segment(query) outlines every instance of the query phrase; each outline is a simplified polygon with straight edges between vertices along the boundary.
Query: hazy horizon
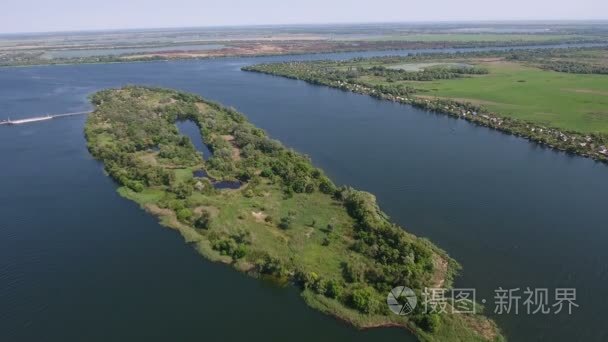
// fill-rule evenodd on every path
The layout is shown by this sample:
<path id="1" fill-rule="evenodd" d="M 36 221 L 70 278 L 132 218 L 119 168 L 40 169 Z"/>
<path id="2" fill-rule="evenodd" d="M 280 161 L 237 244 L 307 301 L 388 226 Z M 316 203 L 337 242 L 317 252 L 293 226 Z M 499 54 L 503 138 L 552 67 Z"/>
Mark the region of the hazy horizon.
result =
<path id="1" fill-rule="evenodd" d="M 399 0 L 379 0 L 370 5 L 370 2 L 341 0 L 331 1 L 313 0 L 292 4 L 277 0 L 246 1 L 242 0 L 220 3 L 191 0 L 176 0 L 168 4 L 158 0 L 122 2 L 118 0 L 107 0 L 103 3 L 87 3 L 75 0 L 59 0 L 51 3 L 39 0 L 25 0 L 6 4 L 3 13 L 10 14 L 0 20 L 0 34 L 76 31 L 91 31 L 207 27 L 301 25 L 378 24 L 387 23 L 428 23 L 489 22 L 602 21 L 608 20 L 608 1 L 582 0 L 575 2 L 540 0 L 535 1 L 513 0 L 509 2 L 492 2 L 477 0 L 463 0 L 456 3 L 448 0 L 436 0 L 431 2 L 406 4 Z"/>
<path id="2" fill-rule="evenodd" d="M 0 35 L 40 34 L 90 32 L 109 32 L 132 31 L 166 30 L 195 29 L 247 28 L 282 27 L 305 27 L 336 26 L 391 25 L 431 25 L 452 24 L 456 25 L 473 24 L 500 24 L 544 24 L 587 23 L 591 24 L 595 23 L 608 24 L 608 19 L 553 19 L 549 20 L 545 19 L 513 20 L 506 19 L 504 20 L 474 20 L 414 21 L 394 21 L 390 22 L 384 21 L 335 22 L 313 23 L 302 22 L 294 23 L 280 23 L 268 24 L 264 23 L 256 24 L 236 24 L 214 25 L 197 25 L 175 26 L 122 27 L 116 28 L 100 28 L 64 30 L 32 31 L 0 32 Z"/>

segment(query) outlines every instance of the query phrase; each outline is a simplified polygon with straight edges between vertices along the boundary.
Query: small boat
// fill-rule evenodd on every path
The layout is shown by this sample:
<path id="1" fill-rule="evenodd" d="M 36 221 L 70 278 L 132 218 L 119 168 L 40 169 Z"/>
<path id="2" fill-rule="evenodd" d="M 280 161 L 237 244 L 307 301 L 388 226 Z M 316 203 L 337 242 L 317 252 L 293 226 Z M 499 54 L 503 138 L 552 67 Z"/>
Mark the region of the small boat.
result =
<path id="1" fill-rule="evenodd" d="M 52 119 L 53 117 L 49 115 L 45 115 L 47 116 L 36 117 L 23 119 L 15 120 L 11 120 L 9 119 L 6 123 L 10 125 L 15 125 L 33 122 L 43 121 Z"/>

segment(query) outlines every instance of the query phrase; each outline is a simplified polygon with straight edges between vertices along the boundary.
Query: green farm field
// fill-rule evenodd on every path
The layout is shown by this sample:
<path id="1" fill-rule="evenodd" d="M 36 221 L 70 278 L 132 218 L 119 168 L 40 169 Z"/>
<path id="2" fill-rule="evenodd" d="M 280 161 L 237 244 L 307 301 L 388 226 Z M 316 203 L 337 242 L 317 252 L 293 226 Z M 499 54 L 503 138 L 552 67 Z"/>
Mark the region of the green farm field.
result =
<path id="1" fill-rule="evenodd" d="M 538 42 L 568 39 L 574 39 L 581 36 L 575 35 L 559 35 L 537 34 L 502 34 L 480 33 L 420 33 L 416 34 L 392 35 L 381 36 L 375 37 L 371 37 L 366 40 L 387 40 L 410 41 L 439 42 L 478 42 L 499 41 L 504 42 L 521 41 Z"/>
<path id="2" fill-rule="evenodd" d="M 608 133 L 608 75 L 559 73 L 507 61 L 493 61 L 479 62 L 475 65 L 489 69 L 489 74 L 452 79 L 428 81 L 400 81 L 399 83 L 419 89 L 418 96 L 442 97 L 481 105 L 500 114 L 564 129 L 588 133 L 595 132 Z M 383 79 L 367 75 L 364 80 L 374 84 L 389 84 Z"/>

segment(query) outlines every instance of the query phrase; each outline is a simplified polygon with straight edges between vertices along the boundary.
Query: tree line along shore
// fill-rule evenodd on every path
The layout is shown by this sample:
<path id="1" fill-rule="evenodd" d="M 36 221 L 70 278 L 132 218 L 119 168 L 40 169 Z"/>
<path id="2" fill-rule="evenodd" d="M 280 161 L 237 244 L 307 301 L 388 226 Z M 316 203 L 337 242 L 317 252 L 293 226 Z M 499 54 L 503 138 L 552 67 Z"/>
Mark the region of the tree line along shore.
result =
<path id="1" fill-rule="evenodd" d="M 605 58 L 608 54 L 608 48 L 579 48 L 573 49 L 528 50 L 493 52 L 477 52 L 446 54 L 425 54 L 402 57 L 387 57 L 359 58 L 343 61 L 290 62 L 254 65 L 242 68 L 244 70 L 291 78 L 372 96 L 381 99 L 408 104 L 427 110 L 452 116 L 507 133 L 516 135 L 549 147 L 608 163 L 608 79 Z"/>
<path id="2" fill-rule="evenodd" d="M 504 339 L 495 323 L 481 314 L 425 313 L 421 304 L 410 316 L 401 316 L 390 312 L 386 303 L 387 294 L 394 286 L 401 285 L 414 289 L 421 299 L 424 287 L 450 287 L 460 265 L 428 240 L 410 234 L 392 222 L 379 208 L 373 195 L 345 186 L 338 187 L 306 157 L 268 137 L 264 131 L 249 123 L 244 115 L 195 95 L 165 89 L 131 86 L 98 92 L 92 98 L 95 109 L 86 122 L 85 134 L 90 152 L 103 163 L 106 171 L 119 185 L 119 193 L 158 217 L 162 224 L 175 229 L 204 256 L 211 260 L 223 262 L 251 275 L 298 287 L 304 299 L 310 306 L 361 328 L 396 326 L 410 329 L 421 341 L 500 341 Z M 180 134 L 175 124 L 177 120 L 191 120 L 199 127 L 204 141 L 213 153 L 206 161 L 187 138 Z M 237 189 L 217 189 L 211 180 L 238 180 L 242 185 Z"/>

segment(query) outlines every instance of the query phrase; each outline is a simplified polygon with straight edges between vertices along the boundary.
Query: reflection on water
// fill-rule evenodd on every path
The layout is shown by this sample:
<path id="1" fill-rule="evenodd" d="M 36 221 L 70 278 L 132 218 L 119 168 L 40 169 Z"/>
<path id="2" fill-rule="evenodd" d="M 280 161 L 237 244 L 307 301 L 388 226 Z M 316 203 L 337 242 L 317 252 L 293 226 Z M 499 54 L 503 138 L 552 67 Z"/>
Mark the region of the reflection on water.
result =
<path id="1" fill-rule="evenodd" d="M 243 183 L 237 180 L 231 181 L 230 180 L 216 181 L 213 177 L 209 176 L 205 170 L 197 170 L 193 171 L 193 176 L 197 178 L 208 178 L 215 189 L 236 189 L 240 188 L 243 184 Z"/>
<path id="2" fill-rule="evenodd" d="M 206 172 L 207 171 L 201 170 L 196 170 L 194 171 L 193 172 L 193 176 L 197 178 L 207 178 L 208 176 Z"/>
<path id="3" fill-rule="evenodd" d="M 241 187 L 242 185 L 243 184 L 239 181 L 217 181 L 219 182 L 214 182 L 212 183 L 215 189 L 237 189 Z"/>

